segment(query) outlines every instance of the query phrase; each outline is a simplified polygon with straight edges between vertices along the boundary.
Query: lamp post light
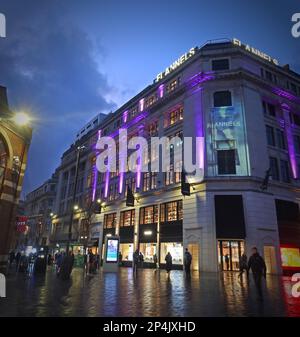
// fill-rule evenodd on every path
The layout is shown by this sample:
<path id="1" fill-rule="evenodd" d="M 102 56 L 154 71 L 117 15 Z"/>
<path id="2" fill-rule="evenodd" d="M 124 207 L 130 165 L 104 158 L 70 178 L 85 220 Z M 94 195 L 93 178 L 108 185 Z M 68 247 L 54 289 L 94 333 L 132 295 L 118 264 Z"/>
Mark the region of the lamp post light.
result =
<path id="1" fill-rule="evenodd" d="M 74 188 L 73 192 L 72 201 L 71 205 L 72 205 L 70 217 L 68 233 L 68 237 L 66 249 L 66 253 L 68 254 L 69 252 L 70 244 L 72 237 L 72 229 L 73 225 L 74 211 L 78 210 L 79 208 L 79 206 L 78 205 L 74 205 L 76 196 L 77 185 L 78 179 L 78 171 L 80 159 L 80 156 L 82 152 L 85 148 L 85 146 L 78 146 L 76 150 L 77 155 L 76 159 L 75 174 Z"/>

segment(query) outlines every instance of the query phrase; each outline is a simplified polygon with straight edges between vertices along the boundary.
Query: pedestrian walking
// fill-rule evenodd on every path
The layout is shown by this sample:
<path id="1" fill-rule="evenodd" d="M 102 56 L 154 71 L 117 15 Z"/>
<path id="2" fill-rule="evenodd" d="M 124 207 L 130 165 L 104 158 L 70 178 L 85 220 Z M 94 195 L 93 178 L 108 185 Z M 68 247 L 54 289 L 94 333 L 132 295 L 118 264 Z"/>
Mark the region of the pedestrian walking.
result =
<path id="1" fill-rule="evenodd" d="M 186 274 L 186 276 L 188 276 L 189 277 L 191 273 L 191 268 L 192 256 L 190 252 L 189 252 L 187 248 L 186 247 L 184 258 L 184 266 Z"/>
<path id="2" fill-rule="evenodd" d="M 139 253 L 139 260 L 140 268 L 143 268 L 144 259 L 144 255 L 140 252 Z"/>
<path id="3" fill-rule="evenodd" d="M 136 250 L 133 254 L 133 273 L 137 274 L 137 270 L 139 261 L 139 252 L 137 248 Z"/>
<path id="4" fill-rule="evenodd" d="M 119 262 L 119 266 L 122 266 L 123 257 L 121 251 L 119 251 L 118 262 Z"/>
<path id="5" fill-rule="evenodd" d="M 243 253 L 239 260 L 239 269 L 240 271 L 238 276 L 241 277 L 242 277 L 242 276 L 244 272 L 245 271 L 246 271 L 247 279 L 249 275 L 248 268 L 248 262 L 247 255 L 244 253 Z"/>
<path id="6" fill-rule="evenodd" d="M 166 264 L 166 270 L 169 277 L 170 274 L 171 269 L 172 271 L 172 257 L 170 253 L 171 252 L 168 252 L 165 258 Z"/>
<path id="7" fill-rule="evenodd" d="M 21 256 L 21 254 L 22 253 L 18 252 L 15 257 L 16 263 L 16 271 L 18 271 L 19 267 L 20 260 Z"/>
<path id="8" fill-rule="evenodd" d="M 10 268 L 15 259 L 15 252 L 13 251 L 11 251 L 9 255 L 9 264 Z"/>
<path id="9" fill-rule="evenodd" d="M 224 258 L 225 258 L 226 269 L 229 270 L 230 270 L 230 259 L 228 254 L 226 254 Z"/>
<path id="10" fill-rule="evenodd" d="M 62 262 L 63 258 L 63 257 L 62 253 L 58 253 L 56 256 L 56 275 L 59 276 Z"/>
<path id="11" fill-rule="evenodd" d="M 252 254 L 249 260 L 248 265 L 248 270 L 252 269 L 251 270 L 253 275 L 253 277 L 255 284 L 256 289 L 258 294 L 258 298 L 261 300 L 263 299 L 262 284 L 262 277 L 266 278 L 266 265 L 264 259 L 260 256 L 256 247 L 252 247 Z"/>
<path id="12" fill-rule="evenodd" d="M 158 268 L 158 261 L 157 254 L 154 254 L 153 257 L 153 261 L 155 265 L 155 268 Z"/>

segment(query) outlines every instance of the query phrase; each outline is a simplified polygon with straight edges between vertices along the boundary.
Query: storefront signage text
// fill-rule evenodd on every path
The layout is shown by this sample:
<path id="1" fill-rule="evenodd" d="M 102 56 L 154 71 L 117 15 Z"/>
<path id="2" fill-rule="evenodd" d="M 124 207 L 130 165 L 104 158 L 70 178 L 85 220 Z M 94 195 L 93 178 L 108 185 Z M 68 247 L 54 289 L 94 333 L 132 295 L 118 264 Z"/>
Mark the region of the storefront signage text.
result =
<path id="1" fill-rule="evenodd" d="M 275 65 L 279 65 L 279 63 L 277 59 L 273 58 L 265 53 L 247 44 L 241 44 L 243 43 L 239 40 L 235 38 L 232 41 L 234 45 L 236 45 L 253 54 Z"/>
<path id="2" fill-rule="evenodd" d="M 193 48 L 192 48 L 187 52 L 180 57 L 175 61 L 168 67 L 166 68 L 164 72 L 159 73 L 156 77 L 155 82 L 159 82 L 161 80 L 166 76 L 179 67 L 189 59 L 193 56 L 195 55 L 197 48 L 195 47 Z"/>

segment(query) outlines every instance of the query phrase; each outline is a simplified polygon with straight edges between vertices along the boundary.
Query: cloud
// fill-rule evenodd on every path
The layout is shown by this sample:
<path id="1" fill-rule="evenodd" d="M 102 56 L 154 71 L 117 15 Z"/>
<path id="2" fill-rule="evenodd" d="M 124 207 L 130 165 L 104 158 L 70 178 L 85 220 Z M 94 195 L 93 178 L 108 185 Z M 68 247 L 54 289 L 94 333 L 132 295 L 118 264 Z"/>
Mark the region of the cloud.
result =
<path id="1" fill-rule="evenodd" d="M 6 15 L 7 25 L 7 39 L 0 39 L 0 84 L 7 86 L 12 109 L 29 109 L 36 119 L 33 141 L 31 146 L 25 182 L 25 188 L 27 192 L 47 178 L 58 164 L 60 155 L 74 139 L 76 133 L 82 125 L 99 112 L 107 112 L 117 107 L 114 103 L 106 98 L 112 90 L 106 78 L 96 62 L 95 57 L 99 58 L 103 52 L 98 44 L 94 44 L 89 36 L 83 29 L 74 23 L 66 5 L 57 0 L 39 2 L 31 0 L 21 2 L 8 0 L 1 5 L 0 11 Z"/>

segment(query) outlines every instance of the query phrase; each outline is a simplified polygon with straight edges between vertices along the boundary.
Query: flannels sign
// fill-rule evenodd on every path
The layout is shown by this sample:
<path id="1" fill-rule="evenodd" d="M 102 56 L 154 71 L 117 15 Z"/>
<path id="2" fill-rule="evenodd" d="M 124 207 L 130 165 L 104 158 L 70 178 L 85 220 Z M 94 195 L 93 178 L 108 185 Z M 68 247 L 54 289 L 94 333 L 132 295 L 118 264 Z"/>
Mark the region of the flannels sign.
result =
<path id="1" fill-rule="evenodd" d="M 233 44 L 238 46 L 251 53 L 255 55 L 276 65 L 279 65 L 279 63 L 277 59 L 273 58 L 267 54 L 247 44 L 241 44 L 243 43 L 239 40 L 235 38 L 232 41 Z"/>
<path id="2" fill-rule="evenodd" d="M 189 59 L 196 54 L 197 47 L 193 47 L 195 48 L 192 48 L 187 52 L 180 57 L 175 61 L 168 67 L 166 68 L 164 72 L 159 73 L 156 77 L 155 82 L 159 82 L 161 80 L 170 73 L 179 67 Z"/>

